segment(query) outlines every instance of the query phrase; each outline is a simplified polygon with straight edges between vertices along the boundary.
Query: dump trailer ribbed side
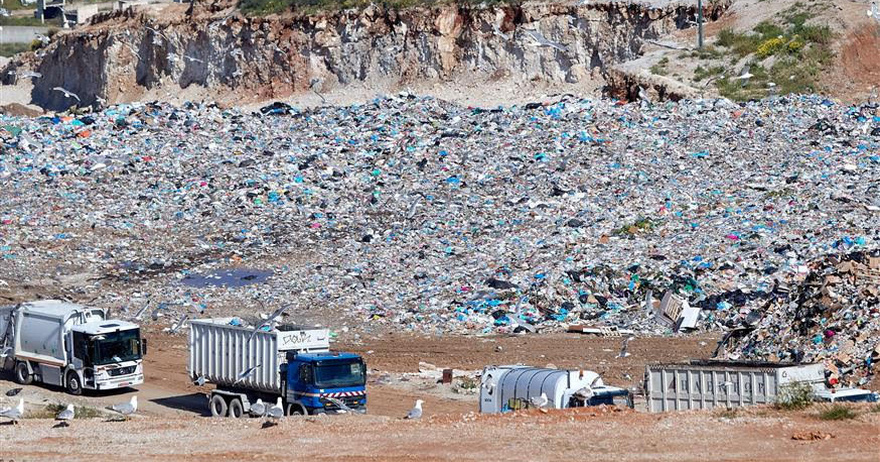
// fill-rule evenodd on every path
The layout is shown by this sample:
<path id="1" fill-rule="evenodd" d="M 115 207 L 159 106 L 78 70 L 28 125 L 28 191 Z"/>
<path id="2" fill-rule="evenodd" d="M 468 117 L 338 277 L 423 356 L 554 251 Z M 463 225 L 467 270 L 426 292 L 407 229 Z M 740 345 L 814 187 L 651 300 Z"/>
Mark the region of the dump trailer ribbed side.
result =
<path id="1" fill-rule="evenodd" d="M 282 393 L 280 366 L 286 362 L 287 351 L 311 352 L 328 350 L 329 343 L 328 339 L 329 331 L 324 329 L 293 327 L 289 330 L 282 326 L 277 330 L 270 332 L 232 325 L 233 318 L 195 320 L 191 322 L 189 368 L 191 376 L 194 380 L 201 377 L 219 386 L 246 389 L 276 394 Z M 253 372 L 241 378 L 238 376 L 250 368 L 255 368 Z"/>
<path id="2" fill-rule="evenodd" d="M 677 410 L 725 408 L 762 404 L 771 404 L 775 402 L 780 386 L 790 382 L 804 382 L 814 386 L 821 386 L 824 382 L 824 367 L 820 364 L 799 365 L 783 363 L 759 363 L 720 361 L 694 361 L 686 364 L 655 364 L 646 366 L 646 388 L 649 412 L 660 412 Z"/>

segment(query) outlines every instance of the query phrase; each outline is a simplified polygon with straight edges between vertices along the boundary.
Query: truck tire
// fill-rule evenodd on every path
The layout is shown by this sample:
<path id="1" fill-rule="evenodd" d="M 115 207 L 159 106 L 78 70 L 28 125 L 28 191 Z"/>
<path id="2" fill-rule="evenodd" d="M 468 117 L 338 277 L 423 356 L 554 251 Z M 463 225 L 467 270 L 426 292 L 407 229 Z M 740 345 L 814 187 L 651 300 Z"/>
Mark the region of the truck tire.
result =
<path id="1" fill-rule="evenodd" d="M 228 417 L 233 418 L 241 418 L 244 413 L 243 410 L 243 404 L 239 398 L 234 398 L 229 402 L 228 409 Z"/>
<path id="2" fill-rule="evenodd" d="M 65 382 L 65 387 L 67 392 L 72 395 L 82 395 L 82 386 L 79 375 L 74 371 L 67 371 Z"/>
<path id="3" fill-rule="evenodd" d="M 31 384 L 33 381 L 33 376 L 30 372 L 29 367 L 27 363 L 23 361 L 18 361 L 15 366 L 14 372 L 15 380 L 18 384 L 27 385 Z"/>
<path id="4" fill-rule="evenodd" d="M 215 394 L 210 398 L 209 405 L 212 417 L 225 417 L 227 414 L 227 404 L 223 397 Z"/>
<path id="5" fill-rule="evenodd" d="M 291 416 L 300 416 L 307 415 L 306 409 L 301 405 L 297 403 L 291 403 L 287 405 L 286 415 Z"/>

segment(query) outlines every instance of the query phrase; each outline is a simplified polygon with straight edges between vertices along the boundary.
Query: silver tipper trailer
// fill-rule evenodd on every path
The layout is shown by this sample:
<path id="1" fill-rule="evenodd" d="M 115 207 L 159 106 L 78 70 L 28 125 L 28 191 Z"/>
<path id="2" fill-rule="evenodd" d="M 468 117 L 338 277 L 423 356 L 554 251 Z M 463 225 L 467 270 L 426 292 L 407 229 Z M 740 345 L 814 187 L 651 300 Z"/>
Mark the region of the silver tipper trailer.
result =
<path id="1" fill-rule="evenodd" d="M 329 352 L 329 330 L 320 328 L 296 327 L 292 330 L 254 331 L 254 329 L 230 324 L 234 318 L 197 319 L 190 322 L 190 345 L 189 368 L 191 376 L 194 380 L 202 377 L 207 381 L 221 386 L 231 386 L 271 393 L 281 393 L 281 388 L 280 366 L 286 362 L 287 352 Z M 243 378 L 238 377 L 241 373 L 255 366 L 252 373 Z"/>
<path id="2" fill-rule="evenodd" d="M 825 367 L 821 364 L 811 364 L 801 365 L 790 363 L 749 362 L 705 360 L 676 364 L 655 364 L 646 366 L 646 381 L 647 405 L 649 413 L 678 410 L 723 408 L 774 403 L 779 392 L 780 387 L 790 382 L 804 382 L 814 388 L 824 388 L 825 378 Z"/>
<path id="3" fill-rule="evenodd" d="M 45 300 L 0 307 L 0 368 L 11 369 L 17 383 L 28 384 L 35 380 L 44 383 L 64 387 L 71 394 L 81 394 L 83 389 L 104 390 L 134 386 L 143 383 L 142 355 L 146 352 L 146 341 L 141 339 L 138 325 L 125 321 L 109 319 L 106 311 L 57 300 Z"/>
<path id="4" fill-rule="evenodd" d="M 604 404 L 623 404 L 632 407 L 631 396 L 628 390 L 604 385 L 599 375 L 593 371 L 564 370 L 532 367 L 520 365 L 490 366 L 484 368 L 481 378 L 480 400 L 479 409 L 481 413 L 495 413 L 511 411 L 534 407 L 534 402 L 541 400 L 542 394 L 547 397 L 547 403 L 543 407 L 550 409 L 559 409 Z"/>

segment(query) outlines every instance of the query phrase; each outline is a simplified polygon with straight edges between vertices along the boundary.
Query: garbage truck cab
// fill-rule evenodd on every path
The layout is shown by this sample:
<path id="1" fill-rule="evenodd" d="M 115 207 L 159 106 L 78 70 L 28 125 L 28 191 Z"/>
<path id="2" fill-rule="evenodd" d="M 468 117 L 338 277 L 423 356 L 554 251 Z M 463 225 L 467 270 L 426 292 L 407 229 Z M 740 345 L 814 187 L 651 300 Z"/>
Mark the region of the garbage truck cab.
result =
<path id="1" fill-rule="evenodd" d="M 288 352 L 286 402 L 301 406 L 307 415 L 337 411 L 338 407 L 329 398 L 333 398 L 342 402 L 345 406 L 357 411 L 366 411 L 366 366 L 361 357 L 353 353 L 337 352 L 298 353 Z"/>

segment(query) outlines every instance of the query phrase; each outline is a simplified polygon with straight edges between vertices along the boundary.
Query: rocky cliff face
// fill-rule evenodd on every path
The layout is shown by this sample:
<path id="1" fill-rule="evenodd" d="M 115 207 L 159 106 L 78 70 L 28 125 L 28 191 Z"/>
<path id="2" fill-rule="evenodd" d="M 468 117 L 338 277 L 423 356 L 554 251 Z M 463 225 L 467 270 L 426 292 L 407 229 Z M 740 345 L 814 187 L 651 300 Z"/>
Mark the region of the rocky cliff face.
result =
<path id="1" fill-rule="evenodd" d="M 49 109 L 66 109 L 74 101 L 52 88 L 60 86 L 80 96 L 80 105 L 92 104 L 99 98 L 109 103 L 132 98 L 154 88 L 176 89 L 196 85 L 232 92 L 252 100 L 276 98 L 315 88 L 326 90 L 356 82 L 368 85 L 391 82 L 403 83 L 428 79 L 518 79 L 576 83 L 602 78 L 610 65 L 637 57 L 644 39 L 653 39 L 688 25 L 695 13 L 693 6 L 670 5 L 659 7 L 610 2 L 581 5 L 539 4 L 477 8 L 454 6 L 399 11 L 377 7 L 304 17 L 246 17 L 237 12 L 221 11 L 164 19 L 129 13 L 103 18 L 79 31 L 65 34 L 51 44 L 34 66 L 44 77 L 34 82 L 33 102 Z M 706 9 L 705 16 L 717 19 L 725 7 L 720 3 Z"/>

